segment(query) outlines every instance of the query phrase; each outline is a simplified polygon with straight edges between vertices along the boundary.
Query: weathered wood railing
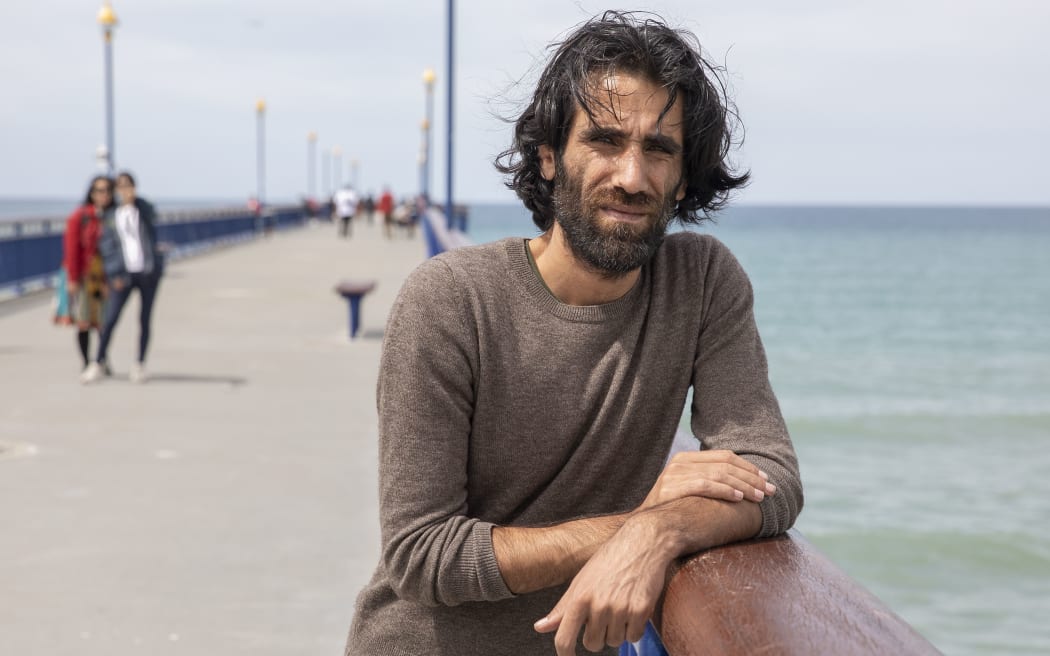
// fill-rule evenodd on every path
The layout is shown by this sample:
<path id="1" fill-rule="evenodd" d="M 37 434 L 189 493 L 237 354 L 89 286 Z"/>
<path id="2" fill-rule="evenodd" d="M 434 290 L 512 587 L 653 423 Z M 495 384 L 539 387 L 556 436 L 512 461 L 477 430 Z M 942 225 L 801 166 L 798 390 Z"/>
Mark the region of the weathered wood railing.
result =
<path id="1" fill-rule="evenodd" d="M 743 542 L 707 551 L 688 559 L 674 574 L 665 590 L 662 605 L 654 621 L 670 656 L 737 656 L 763 654 L 782 656 L 867 656 L 872 655 L 901 656 L 941 654 L 936 648 L 872 594 L 838 568 L 795 530 L 776 538 Z"/>

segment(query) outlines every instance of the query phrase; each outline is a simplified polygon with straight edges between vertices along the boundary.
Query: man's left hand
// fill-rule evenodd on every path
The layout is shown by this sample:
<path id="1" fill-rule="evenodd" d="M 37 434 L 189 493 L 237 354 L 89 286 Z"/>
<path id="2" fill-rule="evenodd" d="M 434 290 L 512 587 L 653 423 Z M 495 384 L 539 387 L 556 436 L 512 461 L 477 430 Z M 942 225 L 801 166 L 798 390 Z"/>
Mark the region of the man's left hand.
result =
<path id="1" fill-rule="evenodd" d="M 635 642 L 641 639 L 647 622 L 652 615 L 665 583 L 666 570 L 676 555 L 669 551 L 665 540 L 661 540 L 656 526 L 642 514 L 628 520 L 613 537 L 603 545 L 579 572 L 553 610 L 534 625 L 535 630 L 543 634 L 556 630 L 555 643 L 558 656 L 573 656 L 579 630 L 584 629 L 583 646 L 590 651 L 598 651 L 606 646 L 617 647 L 625 641 Z"/>

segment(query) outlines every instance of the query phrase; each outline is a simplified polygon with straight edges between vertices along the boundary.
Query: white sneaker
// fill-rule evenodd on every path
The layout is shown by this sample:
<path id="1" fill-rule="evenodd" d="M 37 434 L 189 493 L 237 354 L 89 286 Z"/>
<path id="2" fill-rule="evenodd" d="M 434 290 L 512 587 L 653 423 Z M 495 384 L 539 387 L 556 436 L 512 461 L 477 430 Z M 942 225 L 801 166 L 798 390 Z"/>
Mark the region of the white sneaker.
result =
<path id="1" fill-rule="evenodd" d="M 147 376 L 143 363 L 133 363 L 129 372 L 129 379 L 131 383 L 140 384 L 146 382 Z"/>
<path id="2" fill-rule="evenodd" d="M 97 362 L 91 362 L 88 366 L 82 373 L 80 377 L 81 383 L 88 384 L 96 382 L 104 376 L 104 371 L 102 366 Z"/>

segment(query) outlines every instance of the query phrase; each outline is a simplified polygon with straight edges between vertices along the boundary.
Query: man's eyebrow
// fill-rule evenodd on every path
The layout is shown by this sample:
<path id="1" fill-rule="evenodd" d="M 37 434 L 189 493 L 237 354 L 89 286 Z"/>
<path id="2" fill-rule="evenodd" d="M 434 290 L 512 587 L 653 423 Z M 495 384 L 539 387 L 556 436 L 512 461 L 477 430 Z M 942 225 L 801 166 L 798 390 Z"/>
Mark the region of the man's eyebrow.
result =
<path id="1" fill-rule="evenodd" d="M 583 130 L 581 137 L 585 140 L 590 140 L 602 138 L 623 139 L 626 135 L 625 131 L 616 128 L 591 124 L 591 126 Z"/>
<path id="2" fill-rule="evenodd" d="M 599 139 L 606 139 L 617 140 L 626 138 L 627 134 L 624 130 L 612 127 L 596 125 L 592 125 L 582 131 L 580 136 L 583 140 L 588 141 Z M 671 136 L 660 134 L 644 137 L 644 146 L 649 147 L 657 147 L 673 155 L 681 153 L 683 149 Z"/>
<path id="3" fill-rule="evenodd" d="M 672 155 L 676 155 L 682 152 L 683 148 L 677 141 L 668 135 L 658 134 L 645 137 L 644 141 L 646 146 L 654 146 L 664 150 Z"/>

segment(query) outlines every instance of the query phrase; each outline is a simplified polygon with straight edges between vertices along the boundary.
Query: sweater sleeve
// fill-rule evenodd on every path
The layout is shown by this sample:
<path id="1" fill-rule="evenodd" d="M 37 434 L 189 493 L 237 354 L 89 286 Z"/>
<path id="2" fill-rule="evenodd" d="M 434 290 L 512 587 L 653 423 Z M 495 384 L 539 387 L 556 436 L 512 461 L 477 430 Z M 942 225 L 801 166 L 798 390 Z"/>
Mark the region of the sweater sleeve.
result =
<path id="1" fill-rule="evenodd" d="M 386 328 L 378 384 L 380 509 L 383 562 L 388 582 L 400 598 L 428 605 L 455 605 L 471 601 L 492 601 L 512 597 L 499 571 L 491 541 L 492 524 L 469 516 L 467 504 L 468 452 L 478 355 L 476 331 L 448 266 L 438 259 L 427 261 L 407 279 L 393 307 Z"/>
<path id="2" fill-rule="evenodd" d="M 803 505 L 803 494 L 796 455 L 778 404 L 770 385 L 766 358 L 753 314 L 753 290 L 746 273 L 725 246 L 713 239 L 714 245 L 707 253 L 701 328 L 693 369 L 693 395 L 691 426 L 704 449 L 728 449 L 750 461 L 768 474 L 779 491 L 760 502 L 763 523 L 758 537 L 766 537 L 785 532 L 793 525 Z"/>

